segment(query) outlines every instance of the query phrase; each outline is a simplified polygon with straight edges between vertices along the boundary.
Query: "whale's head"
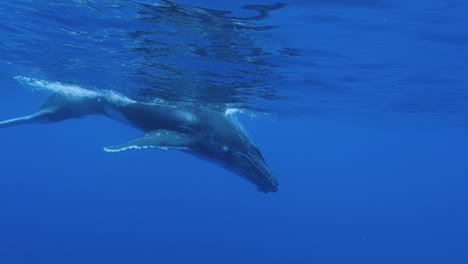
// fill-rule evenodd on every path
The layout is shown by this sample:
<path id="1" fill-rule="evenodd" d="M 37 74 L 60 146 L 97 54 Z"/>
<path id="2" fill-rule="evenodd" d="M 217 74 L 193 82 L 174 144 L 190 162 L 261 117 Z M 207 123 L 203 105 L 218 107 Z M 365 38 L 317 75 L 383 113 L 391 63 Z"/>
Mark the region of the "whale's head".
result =
<path id="1" fill-rule="evenodd" d="M 269 167 L 265 161 L 261 153 L 256 146 L 249 142 L 245 142 L 243 145 L 233 146 L 223 146 L 224 158 L 223 166 L 241 176 L 256 185 L 259 191 L 267 193 L 268 192 L 274 192 L 278 191 L 278 180 L 272 173 Z"/>
<path id="2" fill-rule="evenodd" d="M 240 176 L 255 185 L 259 191 L 265 193 L 278 191 L 278 181 L 272 172 L 259 149 L 253 144 L 250 138 L 242 127 L 234 117 L 230 114 L 220 114 L 215 111 L 207 111 L 205 108 L 204 111 L 195 112 L 199 116 L 197 124 L 192 126 L 192 128 L 186 127 L 184 133 L 188 133 L 197 138 L 195 146 L 191 147 L 189 153 L 198 157 L 204 159 L 217 163 L 226 169 Z"/>

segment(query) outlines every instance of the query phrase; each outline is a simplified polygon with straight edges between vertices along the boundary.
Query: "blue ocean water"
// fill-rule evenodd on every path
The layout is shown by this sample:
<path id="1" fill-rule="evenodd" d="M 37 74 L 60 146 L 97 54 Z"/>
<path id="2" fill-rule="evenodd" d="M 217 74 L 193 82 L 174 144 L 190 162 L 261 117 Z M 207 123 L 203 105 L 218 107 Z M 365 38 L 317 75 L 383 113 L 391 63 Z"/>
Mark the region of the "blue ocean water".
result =
<path id="1" fill-rule="evenodd" d="M 236 108 L 244 111 L 238 118 L 267 160 L 280 183 L 278 193 L 259 193 L 252 184 L 218 166 L 176 151 L 131 151 L 115 154 L 103 152 L 102 147 L 127 141 L 141 133 L 104 117 L 95 116 L 47 125 L 18 126 L 0 130 L 0 263 L 468 263 L 468 89 L 466 63 L 468 59 L 468 5 L 467 1 L 308 0 L 287 0 L 283 4 L 265 0 L 224 2 L 211 0 L 183 1 L 33 1 L 0 1 L 0 120 L 28 114 L 36 109 L 50 93 L 41 86 L 24 80 L 30 78 L 61 87 L 78 86 L 93 90 L 110 90 L 147 103 L 155 100 L 178 101 L 218 108 Z"/>

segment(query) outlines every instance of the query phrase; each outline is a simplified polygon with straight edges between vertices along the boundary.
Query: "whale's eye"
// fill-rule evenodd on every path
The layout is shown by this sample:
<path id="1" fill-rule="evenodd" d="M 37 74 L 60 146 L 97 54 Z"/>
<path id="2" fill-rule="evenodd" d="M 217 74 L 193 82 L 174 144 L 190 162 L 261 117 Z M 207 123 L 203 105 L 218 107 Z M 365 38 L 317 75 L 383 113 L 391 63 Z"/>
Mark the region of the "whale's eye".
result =
<path id="1" fill-rule="evenodd" d="M 223 149 L 224 152 L 228 152 L 229 151 L 229 147 L 225 145 L 224 145 L 222 149 Z"/>

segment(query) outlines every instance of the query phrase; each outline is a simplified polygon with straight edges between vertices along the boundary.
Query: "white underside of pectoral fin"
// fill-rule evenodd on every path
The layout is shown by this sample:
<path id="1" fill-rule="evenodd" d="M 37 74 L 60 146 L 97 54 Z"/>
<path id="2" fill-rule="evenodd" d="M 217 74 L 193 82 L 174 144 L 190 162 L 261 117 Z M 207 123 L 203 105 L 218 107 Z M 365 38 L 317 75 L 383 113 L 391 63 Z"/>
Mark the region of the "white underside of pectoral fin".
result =
<path id="1" fill-rule="evenodd" d="M 104 146 L 104 151 L 109 152 L 120 152 L 128 150 L 136 150 L 149 149 L 156 148 L 164 150 L 173 149 L 189 149 L 196 143 L 196 139 L 190 135 L 169 130 L 155 130 L 140 137 L 123 144 L 105 147 Z"/>
<path id="2" fill-rule="evenodd" d="M 122 144 L 124 145 L 117 145 L 105 147 L 102 149 L 107 152 L 112 152 L 114 153 L 121 152 L 129 150 L 137 150 L 150 149 L 157 148 L 166 151 L 168 150 L 168 147 L 152 146 L 144 146 L 132 145 L 128 145 Z"/>

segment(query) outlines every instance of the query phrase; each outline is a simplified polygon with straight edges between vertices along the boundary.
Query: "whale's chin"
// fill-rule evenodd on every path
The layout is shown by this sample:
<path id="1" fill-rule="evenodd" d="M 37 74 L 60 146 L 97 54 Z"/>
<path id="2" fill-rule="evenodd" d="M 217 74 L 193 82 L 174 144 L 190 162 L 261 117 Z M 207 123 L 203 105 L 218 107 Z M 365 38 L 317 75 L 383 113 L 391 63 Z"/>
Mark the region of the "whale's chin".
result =
<path id="1" fill-rule="evenodd" d="M 257 187 L 258 191 L 265 193 L 276 192 L 279 190 L 277 185 L 261 185 Z"/>

